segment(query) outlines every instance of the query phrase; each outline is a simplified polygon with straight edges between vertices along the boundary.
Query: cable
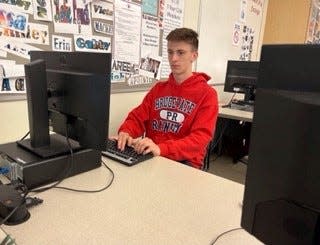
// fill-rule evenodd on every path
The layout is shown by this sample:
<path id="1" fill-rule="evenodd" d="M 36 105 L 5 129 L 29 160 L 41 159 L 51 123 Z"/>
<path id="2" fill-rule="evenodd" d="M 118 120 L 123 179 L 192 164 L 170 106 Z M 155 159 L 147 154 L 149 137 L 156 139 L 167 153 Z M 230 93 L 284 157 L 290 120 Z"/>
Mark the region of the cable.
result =
<path id="1" fill-rule="evenodd" d="M 30 133 L 30 131 L 26 133 L 20 140 L 21 141 L 25 139 Z"/>
<path id="2" fill-rule="evenodd" d="M 229 230 L 222 233 L 218 235 L 212 243 L 210 243 L 210 245 L 214 245 L 218 239 L 224 235 L 233 231 L 240 230 L 244 228 L 235 228 L 230 230 Z"/>
<path id="3" fill-rule="evenodd" d="M 112 177 L 109 183 L 104 187 L 100 189 L 96 190 L 88 190 L 74 189 L 66 187 L 61 186 L 53 187 L 57 189 L 62 189 L 70 191 L 78 192 L 89 193 L 95 193 L 103 191 L 106 189 L 110 187 L 113 182 L 114 178 L 114 174 L 113 170 L 109 167 L 107 165 L 103 160 L 101 160 L 102 164 L 109 170 L 112 176 Z"/>
<path id="4" fill-rule="evenodd" d="M 66 172 L 60 180 L 49 186 L 41 188 L 30 190 L 30 192 L 33 192 L 37 193 L 41 192 L 54 188 L 58 189 L 62 189 L 71 191 L 89 193 L 93 193 L 100 192 L 108 188 L 112 183 L 114 179 L 114 173 L 110 167 L 108 167 L 106 163 L 102 160 L 101 160 L 104 166 L 111 172 L 112 176 L 112 178 L 110 182 L 104 187 L 100 189 L 96 190 L 88 190 L 74 189 L 67 187 L 60 186 L 60 187 L 56 186 L 59 184 L 67 177 L 70 176 L 72 169 L 73 171 L 74 165 L 74 155 L 73 151 L 68 135 L 68 128 L 69 124 L 67 124 L 66 127 L 66 138 L 67 142 L 70 152 L 71 158 L 71 162 L 66 170 Z"/>
<path id="5" fill-rule="evenodd" d="M 230 107 L 231 103 L 233 100 L 233 99 L 237 93 L 235 92 L 232 96 L 230 100 L 227 104 L 223 105 L 222 108 L 225 108 Z"/>
<path id="6" fill-rule="evenodd" d="M 59 184 L 66 178 L 68 177 L 71 169 L 72 169 L 73 161 L 73 154 L 72 152 L 71 158 L 71 162 L 68 169 L 67 168 L 66 172 L 61 179 L 57 181 L 53 184 L 49 186 L 44 187 L 36 189 L 31 189 L 30 192 L 33 192 L 38 193 L 43 192 L 56 187 Z"/>
<path id="7" fill-rule="evenodd" d="M 88 193 L 95 193 L 103 191 L 111 186 L 112 182 L 113 184 L 114 176 L 115 176 L 113 170 L 109 167 L 107 165 L 103 160 L 101 160 L 102 164 L 109 170 L 112 176 L 110 182 L 104 187 L 100 189 L 95 190 L 91 190 L 75 189 L 67 187 L 61 186 L 56 186 L 63 180 L 61 180 L 50 186 L 33 190 L 31 190 L 31 192 L 35 192 L 37 193 L 45 191 L 52 188 L 59 189 L 60 189 L 77 192 Z"/>
<path id="8" fill-rule="evenodd" d="M 27 209 L 40 204 L 43 203 L 43 200 L 39 198 L 35 197 L 26 197 L 26 207 Z"/>
<path id="9" fill-rule="evenodd" d="M 69 176 L 73 168 L 74 164 L 74 155 L 72 147 L 69 139 L 68 132 L 68 123 L 66 126 L 66 139 L 68 147 L 70 152 L 70 157 L 71 155 L 70 161 L 71 161 L 68 168 L 65 170 L 65 174 L 63 174 L 61 179 L 57 181 L 53 184 L 49 186 L 44 187 L 36 189 L 33 189 L 29 191 L 32 192 L 39 193 L 50 189 L 55 187 L 59 184 L 66 178 Z"/>

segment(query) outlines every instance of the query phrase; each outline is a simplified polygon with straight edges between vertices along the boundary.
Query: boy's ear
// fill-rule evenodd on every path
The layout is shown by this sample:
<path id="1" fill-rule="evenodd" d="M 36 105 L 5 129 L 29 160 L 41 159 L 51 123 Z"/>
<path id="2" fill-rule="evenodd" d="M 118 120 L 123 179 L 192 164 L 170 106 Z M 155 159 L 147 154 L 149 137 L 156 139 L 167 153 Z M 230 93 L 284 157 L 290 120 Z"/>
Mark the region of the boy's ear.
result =
<path id="1" fill-rule="evenodd" d="M 192 62 L 196 60 L 198 57 L 198 51 L 194 51 L 192 57 Z"/>

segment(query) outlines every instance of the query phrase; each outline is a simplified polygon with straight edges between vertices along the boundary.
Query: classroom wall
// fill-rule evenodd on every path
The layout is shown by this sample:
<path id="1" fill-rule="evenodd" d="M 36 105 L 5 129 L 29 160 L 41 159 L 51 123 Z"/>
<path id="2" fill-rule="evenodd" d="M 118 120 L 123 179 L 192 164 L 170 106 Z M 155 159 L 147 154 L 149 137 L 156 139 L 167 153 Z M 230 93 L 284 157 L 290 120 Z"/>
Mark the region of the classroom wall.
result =
<path id="1" fill-rule="evenodd" d="M 223 92 L 227 65 L 227 60 L 259 60 L 260 56 L 261 40 L 262 40 L 268 0 L 261 1 L 256 0 L 236 1 L 214 0 L 202 0 L 201 14 L 200 19 L 200 36 L 199 57 L 197 63 L 197 69 L 205 72 L 212 77 L 211 82 L 218 92 L 219 98 L 219 102 L 226 104 L 230 102 L 230 100 L 234 94 Z M 239 92 L 236 96 L 239 100 L 245 96 Z"/>
<path id="2" fill-rule="evenodd" d="M 4 143 L 18 140 L 27 133 L 29 129 L 28 125 L 27 106 L 26 100 L 16 101 L 0 102 L 0 112 L 1 116 L 0 123 L 0 143 Z M 111 95 L 110 114 L 109 135 L 113 135 L 116 134 L 118 126 L 130 110 L 139 104 L 145 95 L 146 91 L 141 92 L 119 93 Z M 185 0 L 185 11 L 184 26 L 192 28 L 199 31 L 199 12 L 201 0 Z M 224 98 L 223 85 L 218 87 L 215 87 L 221 100 Z M 268 3 L 268 0 L 264 1 Z M 228 9 L 228 5 L 227 7 L 224 9 Z"/>
<path id="3" fill-rule="evenodd" d="M 29 131 L 27 111 L 27 103 L 25 99 L 20 101 L 0 102 L 0 113 L 1 117 L 0 122 L 0 144 L 8 142 L 15 141 L 21 138 Z M 111 94 L 110 111 L 109 136 L 116 134 L 118 126 L 125 117 L 129 111 L 140 103 L 147 91 L 142 92 L 121 93 Z M 200 0 L 185 0 L 185 11 L 184 26 L 192 28 L 197 30 L 198 26 L 198 11 L 200 4 Z"/>

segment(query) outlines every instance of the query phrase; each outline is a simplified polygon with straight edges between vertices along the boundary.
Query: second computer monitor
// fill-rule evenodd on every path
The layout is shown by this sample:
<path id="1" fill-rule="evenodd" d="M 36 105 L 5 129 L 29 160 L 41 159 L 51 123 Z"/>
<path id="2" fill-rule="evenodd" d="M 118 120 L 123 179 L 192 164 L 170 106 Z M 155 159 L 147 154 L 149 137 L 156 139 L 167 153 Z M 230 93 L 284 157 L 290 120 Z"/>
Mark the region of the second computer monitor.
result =
<path id="1" fill-rule="evenodd" d="M 60 135 L 74 140 L 79 143 L 80 147 L 90 148 L 98 150 L 105 150 L 105 139 L 108 135 L 109 113 L 111 61 L 111 54 L 101 53 L 73 52 L 31 51 L 31 63 L 26 66 L 26 76 L 29 87 L 27 91 L 30 134 L 30 139 L 18 143 L 33 152 L 43 157 L 48 157 L 61 154 L 69 148 L 63 146 L 63 139 L 58 141 L 49 135 L 48 120 L 54 132 Z"/>
<path id="2" fill-rule="evenodd" d="M 257 78 L 258 76 L 259 62 L 255 61 L 243 61 L 229 60 L 227 64 L 227 68 L 226 73 L 224 89 L 225 92 L 241 93 L 244 94 L 244 100 L 248 102 L 250 101 L 254 101 L 256 86 Z"/>
<path id="3" fill-rule="evenodd" d="M 320 136 L 320 70 L 317 62 L 320 56 L 320 45 L 290 44 L 288 45 L 263 45 L 261 55 L 254 114 L 251 133 L 249 159 L 247 169 L 242 213 L 241 226 L 250 233 L 266 244 L 320 244 L 320 180 L 319 176 L 320 168 L 319 162 Z"/>

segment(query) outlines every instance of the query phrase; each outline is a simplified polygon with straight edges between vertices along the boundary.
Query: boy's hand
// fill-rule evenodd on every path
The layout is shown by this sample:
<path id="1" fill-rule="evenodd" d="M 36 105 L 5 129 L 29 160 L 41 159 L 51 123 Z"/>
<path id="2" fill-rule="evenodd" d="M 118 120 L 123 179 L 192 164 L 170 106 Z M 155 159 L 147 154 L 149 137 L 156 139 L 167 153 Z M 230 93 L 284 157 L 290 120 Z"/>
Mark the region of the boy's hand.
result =
<path id="1" fill-rule="evenodd" d="M 112 139 L 117 140 L 118 148 L 119 149 L 123 151 L 126 145 L 131 146 L 132 146 L 133 140 L 133 139 L 128 133 L 124 132 L 119 132 L 118 136 L 111 136 L 110 139 Z"/>
<path id="2" fill-rule="evenodd" d="M 153 142 L 150 138 L 146 137 L 145 138 L 141 138 L 135 139 L 133 140 L 132 144 L 137 153 L 142 154 L 147 154 L 151 152 L 155 156 L 159 156 L 160 154 L 160 149 L 158 145 Z"/>

